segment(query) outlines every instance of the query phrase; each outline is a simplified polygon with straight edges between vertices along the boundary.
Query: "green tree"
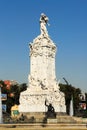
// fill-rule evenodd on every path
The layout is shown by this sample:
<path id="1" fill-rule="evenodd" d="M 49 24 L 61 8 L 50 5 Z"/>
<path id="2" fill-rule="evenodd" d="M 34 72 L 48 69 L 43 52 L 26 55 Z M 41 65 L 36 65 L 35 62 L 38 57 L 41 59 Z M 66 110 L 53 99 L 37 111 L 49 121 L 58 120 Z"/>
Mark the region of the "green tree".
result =
<path id="1" fill-rule="evenodd" d="M 7 106 L 7 112 L 10 113 L 11 111 L 11 107 L 16 104 L 19 105 L 19 100 L 20 94 L 21 92 L 26 90 L 27 88 L 27 87 L 26 83 L 20 84 L 16 84 L 6 85 L 4 81 L 0 80 L 0 84 L 2 93 L 7 94 L 7 99 L 8 100 L 4 101 L 4 104 L 8 105 Z"/>
<path id="2" fill-rule="evenodd" d="M 70 110 L 70 103 L 72 95 L 73 97 L 73 102 L 74 110 L 74 114 L 75 114 L 79 106 L 79 95 L 81 92 L 82 91 L 78 88 L 73 87 L 72 85 L 66 84 L 61 84 L 60 82 L 59 87 L 60 85 L 60 91 L 62 91 L 65 95 L 66 111 L 66 113 L 69 114 Z"/>

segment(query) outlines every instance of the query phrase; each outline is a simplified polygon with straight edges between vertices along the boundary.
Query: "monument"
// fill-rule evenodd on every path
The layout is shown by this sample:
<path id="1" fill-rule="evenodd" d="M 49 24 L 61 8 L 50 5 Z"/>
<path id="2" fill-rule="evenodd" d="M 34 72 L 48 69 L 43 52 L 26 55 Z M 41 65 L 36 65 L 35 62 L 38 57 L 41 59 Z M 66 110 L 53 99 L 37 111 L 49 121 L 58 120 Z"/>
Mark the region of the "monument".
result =
<path id="1" fill-rule="evenodd" d="M 42 13 L 40 17 L 40 26 L 41 34 L 34 39 L 33 41 L 34 42 L 29 44 L 30 50 L 30 72 L 28 78 L 29 83 L 28 86 L 27 90 L 21 93 L 20 96 L 20 100 L 19 111 L 20 113 L 31 112 L 29 113 L 36 112 L 45 112 L 47 111 L 47 107 L 46 107 L 45 103 L 49 105 L 49 104 L 53 104 L 52 105 L 55 110 L 55 112 L 66 112 L 65 98 L 64 93 L 62 93 L 59 89 L 58 83 L 56 78 L 55 69 L 55 62 L 56 46 L 53 42 L 48 34 L 47 27 L 49 18 L 44 14 Z"/>

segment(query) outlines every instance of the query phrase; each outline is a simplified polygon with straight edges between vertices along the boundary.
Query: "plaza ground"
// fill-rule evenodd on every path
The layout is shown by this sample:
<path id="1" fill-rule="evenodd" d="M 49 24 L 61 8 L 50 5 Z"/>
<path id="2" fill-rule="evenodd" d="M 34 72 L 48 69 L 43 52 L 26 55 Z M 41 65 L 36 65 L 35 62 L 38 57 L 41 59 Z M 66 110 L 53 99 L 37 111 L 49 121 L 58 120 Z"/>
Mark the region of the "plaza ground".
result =
<path id="1" fill-rule="evenodd" d="M 36 128 L 32 129 L 33 128 L 0 128 L 0 130 L 87 130 L 86 128 L 59 128 L 53 129 L 55 128 L 48 128 L 50 129 L 46 128 L 38 128 L 40 129 Z"/>
<path id="2" fill-rule="evenodd" d="M 50 125 L 44 124 L 0 124 L 0 130 L 87 130 L 87 124 L 66 124 L 60 123 L 62 124 L 48 124 Z"/>

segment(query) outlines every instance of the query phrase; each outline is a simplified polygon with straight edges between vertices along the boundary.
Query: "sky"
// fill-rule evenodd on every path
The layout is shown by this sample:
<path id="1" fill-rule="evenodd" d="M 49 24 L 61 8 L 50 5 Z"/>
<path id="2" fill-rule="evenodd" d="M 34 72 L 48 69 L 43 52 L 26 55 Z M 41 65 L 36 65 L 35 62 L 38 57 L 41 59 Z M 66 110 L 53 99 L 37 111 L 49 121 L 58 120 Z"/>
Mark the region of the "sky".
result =
<path id="1" fill-rule="evenodd" d="M 87 0 L 0 0 L 0 79 L 3 80 L 15 80 L 19 82 L 20 83 L 27 83 L 28 81 L 28 76 L 30 69 L 29 48 L 28 44 L 33 41 L 33 39 L 39 35 L 40 33 L 40 28 L 39 21 L 40 15 L 41 13 L 45 13 L 49 18 L 49 22 L 50 26 L 47 27 L 48 32 L 51 38 L 57 46 L 56 61 L 55 66 L 56 64 L 56 77 L 58 81 L 59 79 L 61 83 L 65 83 L 63 79 L 63 76 L 68 82 L 68 83 L 77 88 L 80 88 L 82 91 L 87 92 L 87 38 Z"/>

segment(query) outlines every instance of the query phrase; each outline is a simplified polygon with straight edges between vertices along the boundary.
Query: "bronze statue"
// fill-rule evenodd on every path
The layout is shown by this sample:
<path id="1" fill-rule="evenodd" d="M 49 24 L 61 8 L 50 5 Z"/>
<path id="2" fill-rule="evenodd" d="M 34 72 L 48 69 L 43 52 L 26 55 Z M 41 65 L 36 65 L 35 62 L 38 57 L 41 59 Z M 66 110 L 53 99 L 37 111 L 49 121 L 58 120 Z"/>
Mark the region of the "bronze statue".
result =
<path id="1" fill-rule="evenodd" d="M 46 113 L 47 118 L 56 118 L 56 115 L 55 110 L 51 103 L 50 103 L 48 106 L 46 102 L 47 102 L 45 99 L 45 105 L 46 107 L 47 105 L 48 109 Z"/>

